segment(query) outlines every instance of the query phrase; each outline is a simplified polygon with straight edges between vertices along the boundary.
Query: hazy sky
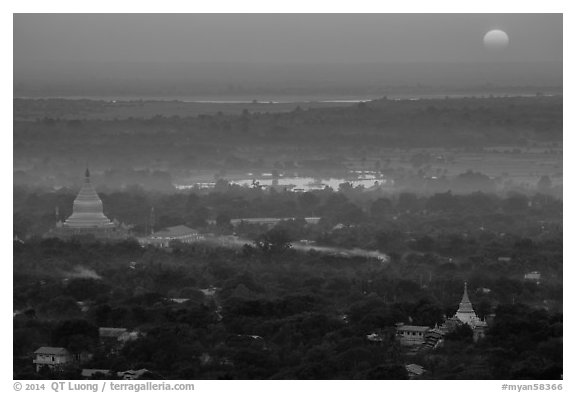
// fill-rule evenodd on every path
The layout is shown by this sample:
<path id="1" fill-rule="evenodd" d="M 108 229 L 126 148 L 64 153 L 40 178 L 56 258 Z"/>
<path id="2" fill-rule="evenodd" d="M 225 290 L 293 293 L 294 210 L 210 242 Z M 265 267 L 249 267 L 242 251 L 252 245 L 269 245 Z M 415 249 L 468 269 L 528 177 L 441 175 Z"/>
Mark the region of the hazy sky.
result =
<path id="1" fill-rule="evenodd" d="M 51 63 L 82 62 L 230 62 L 314 63 L 335 62 L 439 62 L 562 61 L 562 14 L 556 14 L 15 14 L 14 19 L 14 63 L 15 69 Z M 502 29 L 510 35 L 510 46 L 502 53 L 494 54 L 485 50 L 482 43 L 483 35 L 492 28 Z"/>

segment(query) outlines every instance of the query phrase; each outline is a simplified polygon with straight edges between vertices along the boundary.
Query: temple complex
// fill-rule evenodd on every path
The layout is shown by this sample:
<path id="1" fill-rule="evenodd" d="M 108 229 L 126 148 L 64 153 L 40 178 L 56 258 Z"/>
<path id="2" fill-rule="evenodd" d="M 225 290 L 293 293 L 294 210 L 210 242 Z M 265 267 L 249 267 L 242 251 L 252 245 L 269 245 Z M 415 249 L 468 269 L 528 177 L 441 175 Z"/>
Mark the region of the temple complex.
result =
<path id="1" fill-rule="evenodd" d="M 116 221 L 112 221 L 104 215 L 102 202 L 95 190 L 90 181 L 90 172 L 86 168 L 84 183 L 73 203 L 73 214 L 63 222 L 58 221 L 55 228 L 46 235 L 49 237 L 70 238 L 76 236 L 92 236 L 98 239 L 121 240 L 129 236 L 129 227 Z"/>
<path id="2" fill-rule="evenodd" d="M 487 323 L 479 318 L 476 314 L 468 295 L 467 288 L 467 281 L 464 284 L 464 293 L 458 309 L 454 316 L 446 320 L 446 321 L 440 328 L 447 332 L 452 330 L 458 326 L 466 323 L 472 329 L 474 342 L 484 337 L 487 326 Z"/>
<path id="3" fill-rule="evenodd" d="M 458 309 L 454 316 L 445 319 L 444 323 L 440 326 L 436 325 L 433 329 L 428 326 L 422 326 L 406 325 L 403 323 L 396 323 L 396 335 L 401 345 L 406 346 L 416 347 L 421 350 L 426 349 L 432 349 L 441 344 L 445 335 L 453 331 L 460 326 L 466 324 L 472 329 L 474 342 L 484 337 L 488 325 L 476 315 L 468 295 L 467 284 L 465 281 L 464 286 L 464 292 Z"/>

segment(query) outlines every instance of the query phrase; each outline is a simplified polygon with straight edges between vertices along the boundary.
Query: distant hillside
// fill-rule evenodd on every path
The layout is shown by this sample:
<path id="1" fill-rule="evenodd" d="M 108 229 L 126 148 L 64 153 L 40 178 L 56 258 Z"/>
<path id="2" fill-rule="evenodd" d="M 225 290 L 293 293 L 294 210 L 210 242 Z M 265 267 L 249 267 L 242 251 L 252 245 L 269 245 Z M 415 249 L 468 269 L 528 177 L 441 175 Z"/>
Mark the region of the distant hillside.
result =
<path id="1" fill-rule="evenodd" d="M 247 104 L 240 115 L 217 114 L 188 117 L 155 115 L 151 112 L 148 118 L 130 118 L 122 120 L 65 120 L 47 117 L 36 121 L 14 121 L 14 148 L 15 168 L 25 168 L 35 164 L 45 170 L 50 165 L 67 168 L 84 165 L 87 159 L 106 168 L 218 168 L 222 167 L 239 168 L 239 162 L 254 162 L 261 157 L 282 155 L 288 159 L 311 159 L 335 155 L 357 156 L 369 151 L 385 148 L 455 147 L 474 148 L 503 145 L 522 146 L 531 141 L 562 144 L 562 125 L 563 97 L 526 97 L 407 100 L 382 99 L 366 103 L 353 104 L 348 107 L 297 109 L 282 113 L 253 112 L 251 104 Z"/>

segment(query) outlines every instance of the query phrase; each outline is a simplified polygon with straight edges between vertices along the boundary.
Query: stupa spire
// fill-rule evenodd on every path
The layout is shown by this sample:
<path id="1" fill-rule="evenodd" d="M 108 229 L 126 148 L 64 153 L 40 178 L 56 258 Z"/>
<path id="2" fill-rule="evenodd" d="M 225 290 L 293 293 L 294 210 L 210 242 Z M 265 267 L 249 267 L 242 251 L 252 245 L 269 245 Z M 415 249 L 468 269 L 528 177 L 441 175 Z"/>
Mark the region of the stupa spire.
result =
<path id="1" fill-rule="evenodd" d="M 472 305 L 469 298 L 467 288 L 467 282 L 464 282 L 464 291 L 461 302 L 460 302 L 458 310 L 456 314 L 456 317 L 465 323 L 469 323 L 477 318 Z"/>
<path id="2" fill-rule="evenodd" d="M 73 213 L 65 222 L 63 226 L 73 228 L 96 228 L 113 227 L 114 225 L 103 213 L 103 206 L 101 200 L 90 182 L 90 173 L 88 167 L 85 172 L 85 182 L 73 203 Z"/>
<path id="3" fill-rule="evenodd" d="M 461 305 L 463 303 L 471 303 L 469 299 L 468 293 L 467 290 L 467 281 L 465 281 L 464 284 L 464 291 L 463 296 L 461 301 Z"/>

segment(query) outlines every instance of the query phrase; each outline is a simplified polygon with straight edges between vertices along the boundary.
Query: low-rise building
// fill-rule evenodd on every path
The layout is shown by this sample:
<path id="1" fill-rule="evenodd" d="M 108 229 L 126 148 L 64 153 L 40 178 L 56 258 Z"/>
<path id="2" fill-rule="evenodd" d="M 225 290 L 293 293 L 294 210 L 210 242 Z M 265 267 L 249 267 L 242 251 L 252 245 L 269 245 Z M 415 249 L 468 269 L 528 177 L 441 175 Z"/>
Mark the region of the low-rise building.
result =
<path id="1" fill-rule="evenodd" d="M 400 341 L 400 345 L 407 346 L 422 345 L 425 341 L 425 335 L 431 328 L 427 326 L 406 325 L 402 323 L 398 323 L 396 326 L 396 334 Z"/>
<path id="2" fill-rule="evenodd" d="M 431 350 L 436 348 L 440 346 L 443 342 L 444 337 L 444 333 L 439 329 L 437 325 L 434 329 L 428 330 L 425 334 L 425 341 L 423 345 L 422 344 L 422 349 L 427 349 Z"/>
<path id="3" fill-rule="evenodd" d="M 33 362 L 36 366 L 36 372 L 40 371 L 42 367 L 47 367 L 53 370 L 60 370 L 69 364 L 73 363 L 74 359 L 72 355 L 66 348 L 60 347 L 41 347 L 34 352 L 35 356 Z"/>
<path id="4" fill-rule="evenodd" d="M 427 371 L 421 366 L 417 364 L 409 364 L 405 366 L 406 370 L 410 379 L 415 379 L 419 377 Z"/>
<path id="5" fill-rule="evenodd" d="M 121 372 L 117 372 L 117 376 L 125 380 L 135 380 L 141 378 L 146 374 L 150 373 L 150 371 L 146 369 L 142 369 L 138 370 L 129 370 Z"/>
<path id="6" fill-rule="evenodd" d="M 264 218 L 245 218 L 231 219 L 230 222 L 233 227 L 235 227 L 243 223 L 247 224 L 260 225 L 264 225 L 271 228 L 283 221 L 297 220 L 295 217 L 279 218 L 273 218 L 268 217 Z M 304 220 L 307 224 L 316 224 L 320 221 L 320 217 L 305 217 Z"/>
<path id="7" fill-rule="evenodd" d="M 170 298 L 167 300 L 173 303 L 180 304 L 181 304 L 185 303 L 191 300 L 188 298 Z"/>
<path id="8" fill-rule="evenodd" d="M 161 247 L 168 247 L 171 241 L 179 241 L 183 243 L 190 243 L 205 239 L 204 236 L 197 231 L 184 225 L 179 225 L 177 226 L 169 227 L 154 233 L 144 238 L 139 239 L 140 244 L 149 244 Z"/>
<path id="9" fill-rule="evenodd" d="M 541 273 L 537 271 L 531 271 L 533 272 L 526 273 L 524 276 L 524 280 L 534 282 L 537 284 L 540 284 L 541 278 Z"/>
<path id="10" fill-rule="evenodd" d="M 108 377 L 112 374 L 110 370 L 102 369 L 82 369 L 81 374 L 82 377 L 92 379 L 98 377 Z"/>
<path id="11" fill-rule="evenodd" d="M 139 333 L 136 331 L 129 331 L 125 328 L 99 327 L 99 333 L 100 343 L 106 347 L 112 352 L 118 350 L 123 347 L 126 343 L 130 341 L 135 340 L 139 337 Z"/>
<path id="12" fill-rule="evenodd" d="M 129 331 L 125 328 L 102 327 L 99 327 L 99 336 L 100 340 L 104 342 L 109 341 L 118 341 L 119 338 L 123 335 Z"/>

